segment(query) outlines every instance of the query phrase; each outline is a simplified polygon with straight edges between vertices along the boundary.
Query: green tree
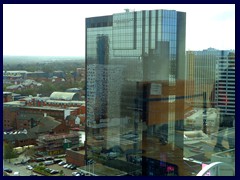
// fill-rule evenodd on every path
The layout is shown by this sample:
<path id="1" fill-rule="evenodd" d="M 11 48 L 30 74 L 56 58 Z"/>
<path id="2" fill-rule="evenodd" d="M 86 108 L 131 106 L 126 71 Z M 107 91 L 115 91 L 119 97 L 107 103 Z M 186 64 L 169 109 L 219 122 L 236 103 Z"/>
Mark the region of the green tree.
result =
<path id="1" fill-rule="evenodd" d="M 8 159 L 10 163 L 10 159 L 15 158 L 17 157 L 17 153 L 14 151 L 13 146 L 12 144 L 4 143 L 4 151 L 3 149 L 4 153 L 3 151 L 4 155 L 4 159 Z"/>
<path id="2" fill-rule="evenodd" d="M 35 153 L 35 152 L 34 148 L 30 148 L 28 147 L 25 152 L 25 156 L 28 157 L 30 157 L 34 155 Z"/>
<path id="3" fill-rule="evenodd" d="M 60 172 L 60 176 L 64 176 L 64 174 L 63 170 L 60 170 L 59 174 Z"/>

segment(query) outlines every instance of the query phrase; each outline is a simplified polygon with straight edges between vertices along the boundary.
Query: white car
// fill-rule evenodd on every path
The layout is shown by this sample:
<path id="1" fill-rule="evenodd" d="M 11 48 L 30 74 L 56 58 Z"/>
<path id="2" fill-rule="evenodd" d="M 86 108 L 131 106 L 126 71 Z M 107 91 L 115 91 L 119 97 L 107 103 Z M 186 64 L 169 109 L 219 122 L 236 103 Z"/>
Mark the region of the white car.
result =
<path id="1" fill-rule="evenodd" d="M 64 168 L 68 168 L 66 167 L 70 164 L 67 164 L 63 165 Z"/>
<path id="2" fill-rule="evenodd" d="M 14 172 L 13 176 L 20 176 L 20 172 Z"/>
<path id="3" fill-rule="evenodd" d="M 79 173 L 77 172 L 72 172 L 72 175 L 75 176 Z"/>
<path id="4" fill-rule="evenodd" d="M 26 169 L 31 170 L 34 168 L 30 165 L 29 164 L 26 168 Z"/>
<path id="5" fill-rule="evenodd" d="M 61 166 L 66 164 L 66 162 L 62 161 L 57 164 Z"/>
<path id="6" fill-rule="evenodd" d="M 69 169 L 71 168 L 72 164 L 70 164 L 66 167 Z"/>

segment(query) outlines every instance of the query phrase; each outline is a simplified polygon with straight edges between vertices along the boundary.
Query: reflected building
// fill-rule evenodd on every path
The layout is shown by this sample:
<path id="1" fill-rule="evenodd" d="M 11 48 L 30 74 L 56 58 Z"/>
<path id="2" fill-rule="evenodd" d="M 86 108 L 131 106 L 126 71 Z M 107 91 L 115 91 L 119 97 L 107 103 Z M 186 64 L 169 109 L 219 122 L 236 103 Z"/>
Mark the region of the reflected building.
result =
<path id="1" fill-rule="evenodd" d="M 222 51 L 220 56 L 218 57 L 216 65 L 217 69 L 216 73 L 215 94 L 215 100 L 216 106 L 220 108 L 221 110 L 221 114 L 223 114 L 231 116 L 235 116 L 235 52 L 226 52 Z"/>
<path id="2" fill-rule="evenodd" d="M 186 68 L 185 53 L 186 13 L 173 10 L 158 10 L 132 11 L 126 10 L 126 12 L 106 16 L 87 18 L 86 21 L 86 106 L 87 110 L 86 143 L 86 150 L 87 160 L 92 159 L 103 164 L 122 171 L 126 172 L 130 175 L 162 176 L 169 175 L 187 175 L 183 161 L 183 124 L 185 105 Z"/>
<path id="3" fill-rule="evenodd" d="M 186 92 L 187 96 L 191 95 L 192 93 L 192 89 L 194 89 L 194 93 L 193 94 L 196 95 L 192 98 L 188 99 L 194 107 L 202 108 L 203 106 L 203 96 L 200 95 L 206 92 L 206 95 L 207 107 L 210 107 L 210 104 L 209 99 L 214 86 L 219 74 L 219 69 L 222 69 L 224 65 L 219 63 L 221 58 L 226 59 L 227 56 L 231 50 L 218 50 L 213 48 L 209 48 L 201 51 L 188 51 L 186 52 L 187 64 L 187 78 L 188 82 L 191 82 L 193 88 L 188 88 Z"/>

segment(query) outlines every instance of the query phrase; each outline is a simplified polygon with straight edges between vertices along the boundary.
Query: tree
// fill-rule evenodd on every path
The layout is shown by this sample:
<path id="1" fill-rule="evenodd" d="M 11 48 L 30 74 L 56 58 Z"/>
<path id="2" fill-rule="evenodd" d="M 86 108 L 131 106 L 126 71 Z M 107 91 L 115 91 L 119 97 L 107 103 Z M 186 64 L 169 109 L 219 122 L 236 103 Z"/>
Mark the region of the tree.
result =
<path id="1" fill-rule="evenodd" d="M 12 144 L 4 143 L 4 159 L 8 159 L 10 163 L 10 159 L 12 158 L 16 158 L 17 157 L 17 153 L 14 151 L 13 146 Z"/>
<path id="2" fill-rule="evenodd" d="M 28 147 L 25 152 L 25 156 L 27 157 L 28 155 L 30 157 L 34 155 L 35 153 L 35 152 L 34 148 L 30 148 Z"/>
<path id="3" fill-rule="evenodd" d="M 64 174 L 63 170 L 60 170 L 60 176 L 64 176 Z"/>

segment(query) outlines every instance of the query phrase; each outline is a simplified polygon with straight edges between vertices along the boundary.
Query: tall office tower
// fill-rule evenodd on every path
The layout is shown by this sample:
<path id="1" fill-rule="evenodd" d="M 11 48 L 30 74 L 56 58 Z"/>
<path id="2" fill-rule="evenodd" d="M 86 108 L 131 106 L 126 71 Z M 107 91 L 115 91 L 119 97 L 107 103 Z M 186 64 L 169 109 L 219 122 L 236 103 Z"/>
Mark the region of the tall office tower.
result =
<path id="1" fill-rule="evenodd" d="M 216 78 L 215 91 L 215 105 L 220 108 L 221 113 L 225 115 L 235 116 L 235 53 L 230 51 L 227 55 L 224 51 L 221 51 L 221 55 L 218 57 L 217 62 Z"/>
<path id="2" fill-rule="evenodd" d="M 186 95 L 188 98 L 186 99 L 186 103 L 190 105 L 191 106 L 193 105 L 194 101 L 194 97 L 195 85 L 194 87 L 195 79 L 195 56 L 194 51 L 187 51 L 186 54 L 186 70 L 187 68 L 186 73 L 187 73 L 186 75 L 186 79 L 189 85 L 185 87 L 186 91 Z"/>
<path id="3" fill-rule="evenodd" d="M 216 75 L 218 67 L 216 67 L 219 57 L 223 56 L 227 56 L 230 51 L 231 50 L 218 50 L 213 48 L 209 48 L 201 51 L 187 51 L 187 65 L 188 69 L 187 74 L 187 78 L 189 81 L 193 81 L 194 85 L 194 98 L 192 99 L 192 103 L 194 107 L 203 107 L 203 93 L 206 92 L 206 99 L 208 106 L 210 105 L 209 98 L 211 94 L 216 78 L 215 74 Z M 190 91 L 190 89 L 187 90 Z M 186 94 L 189 95 L 189 93 Z"/>
<path id="4" fill-rule="evenodd" d="M 183 162 L 183 134 L 181 131 L 183 128 L 184 108 L 185 70 L 185 48 L 186 14 L 183 12 L 178 12 L 174 10 L 159 10 L 133 11 L 126 10 L 126 12 L 106 16 L 86 18 L 86 75 L 87 87 L 86 96 L 87 116 L 86 139 L 86 153 L 88 159 L 93 159 L 113 168 L 118 169 L 132 175 L 184 175 Z"/>

